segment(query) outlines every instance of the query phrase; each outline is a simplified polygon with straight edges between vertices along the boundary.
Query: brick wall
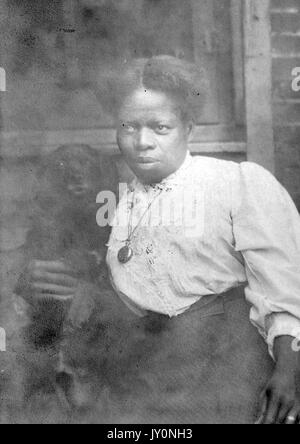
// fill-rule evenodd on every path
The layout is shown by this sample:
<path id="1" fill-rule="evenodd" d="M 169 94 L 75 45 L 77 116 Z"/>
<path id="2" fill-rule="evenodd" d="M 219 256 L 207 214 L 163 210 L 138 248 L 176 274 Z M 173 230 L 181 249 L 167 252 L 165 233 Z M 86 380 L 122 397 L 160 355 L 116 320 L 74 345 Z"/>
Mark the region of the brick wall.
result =
<path id="1" fill-rule="evenodd" d="M 300 210 L 300 92 L 294 92 L 291 87 L 292 81 L 292 70 L 296 67 L 300 67 L 300 0 L 272 0 L 272 8 L 271 12 L 272 24 L 273 60 L 273 99 L 274 121 L 276 156 L 276 174 L 279 179 L 289 191 L 292 195 Z"/>

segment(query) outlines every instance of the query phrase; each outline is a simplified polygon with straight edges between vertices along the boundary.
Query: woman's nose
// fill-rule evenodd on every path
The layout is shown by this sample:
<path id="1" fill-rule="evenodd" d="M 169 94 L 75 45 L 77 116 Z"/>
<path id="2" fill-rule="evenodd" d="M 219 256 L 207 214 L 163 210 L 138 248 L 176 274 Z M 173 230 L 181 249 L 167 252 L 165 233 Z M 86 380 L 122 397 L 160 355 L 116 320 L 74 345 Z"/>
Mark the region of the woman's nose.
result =
<path id="1" fill-rule="evenodd" d="M 138 150 L 142 150 L 142 151 L 150 149 L 154 149 L 156 144 L 151 130 L 146 128 L 142 128 L 139 132 L 137 136 L 136 143 L 136 147 Z"/>

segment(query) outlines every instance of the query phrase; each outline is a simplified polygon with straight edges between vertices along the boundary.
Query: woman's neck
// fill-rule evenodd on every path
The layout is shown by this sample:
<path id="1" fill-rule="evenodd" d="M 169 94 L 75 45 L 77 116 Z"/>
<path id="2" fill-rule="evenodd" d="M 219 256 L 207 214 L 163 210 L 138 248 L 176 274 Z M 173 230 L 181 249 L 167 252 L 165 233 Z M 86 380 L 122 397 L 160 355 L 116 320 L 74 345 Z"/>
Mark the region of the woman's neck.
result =
<path id="1" fill-rule="evenodd" d="M 154 175 L 147 177 L 144 176 L 142 177 L 137 176 L 138 180 L 144 185 L 157 185 L 161 183 L 166 181 L 179 173 L 184 167 L 184 166 L 190 157 L 190 152 L 188 151 L 185 156 L 182 160 L 180 164 L 175 168 L 164 175 L 157 175 L 155 178 L 155 175 Z"/>

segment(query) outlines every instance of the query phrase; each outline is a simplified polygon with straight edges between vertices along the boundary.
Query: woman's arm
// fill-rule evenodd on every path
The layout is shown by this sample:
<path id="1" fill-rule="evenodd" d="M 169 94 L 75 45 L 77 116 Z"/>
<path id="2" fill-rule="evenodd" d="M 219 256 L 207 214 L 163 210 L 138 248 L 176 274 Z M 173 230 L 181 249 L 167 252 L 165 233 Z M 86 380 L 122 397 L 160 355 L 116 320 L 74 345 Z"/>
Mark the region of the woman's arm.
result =
<path id="1" fill-rule="evenodd" d="M 250 163 L 244 163 L 239 166 L 239 172 L 233 187 L 232 216 L 236 250 L 243 254 L 248 285 L 245 291 L 246 297 L 252 306 L 250 316 L 252 323 L 257 327 L 268 343 L 270 353 L 276 362 L 274 373 L 262 396 L 262 410 L 261 423 L 272 424 L 277 422 L 288 423 L 295 423 L 298 418 L 299 404 L 297 397 L 297 374 L 300 368 L 298 354 L 293 351 L 292 343 L 299 334 L 300 330 L 300 219 L 296 208 L 287 192 L 271 174 L 257 165 Z"/>
<path id="2" fill-rule="evenodd" d="M 296 351 L 294 346 L 295 338 L 288 336 L 276 337 L 274 344 L 274 353 L 276 361 L 276 365 L 275 370 L 271 379 L 268 383 L 262 395 L 261 416 L 260 414 L 262 424 L 300 424 L 300 399 L 299 392 L 300 388 L 299 384 L 300 380 L 300 353 Z"/>

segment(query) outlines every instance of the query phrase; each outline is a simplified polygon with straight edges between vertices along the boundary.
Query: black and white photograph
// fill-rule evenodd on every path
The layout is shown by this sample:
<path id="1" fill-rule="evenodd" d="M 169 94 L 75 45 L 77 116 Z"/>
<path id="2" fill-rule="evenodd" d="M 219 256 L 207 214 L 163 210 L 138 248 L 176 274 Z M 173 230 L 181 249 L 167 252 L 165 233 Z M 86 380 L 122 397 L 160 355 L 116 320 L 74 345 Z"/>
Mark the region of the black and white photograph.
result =
<path id="1" fill-rule="evenodd" d="M 196 425 L 300 425 L 300 0 L 0 0 L 0 424 L 87 425 L 94 424 L 106 426 L 105 440 L 152 441 L 158 439 L 193 439 Z"/>

